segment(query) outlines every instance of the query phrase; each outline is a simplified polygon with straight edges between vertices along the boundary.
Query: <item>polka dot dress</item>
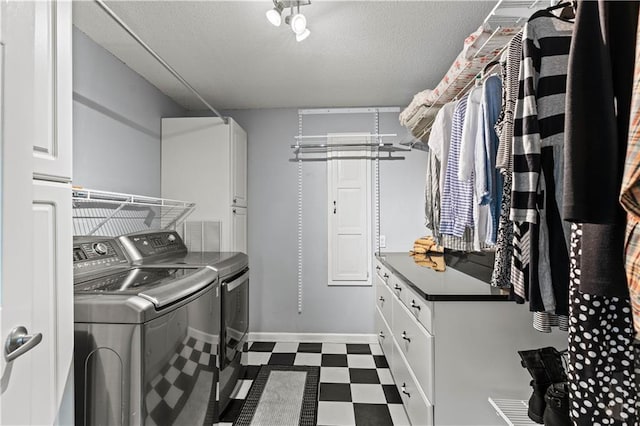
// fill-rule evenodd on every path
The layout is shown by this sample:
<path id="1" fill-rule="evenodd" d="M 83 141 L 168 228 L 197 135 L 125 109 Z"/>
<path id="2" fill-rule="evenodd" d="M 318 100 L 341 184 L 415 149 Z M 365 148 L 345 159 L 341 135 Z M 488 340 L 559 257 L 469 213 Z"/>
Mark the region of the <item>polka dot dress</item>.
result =
<path id="1" fill-rule="evenodd" d="M 637 401 L 639 398 L 634 369 L 635 356 L 633 344 L 634 333 L 629 299 L 624 299 L 586 294 L 579 291 L 580 275 L 581 241 L 582 230 L 580 224 L 572 224 L 570 255 L 570 303 L 569 354 L 568 372 L 571 420 L 577 425 L 639 425 L 639 421 Z"/>

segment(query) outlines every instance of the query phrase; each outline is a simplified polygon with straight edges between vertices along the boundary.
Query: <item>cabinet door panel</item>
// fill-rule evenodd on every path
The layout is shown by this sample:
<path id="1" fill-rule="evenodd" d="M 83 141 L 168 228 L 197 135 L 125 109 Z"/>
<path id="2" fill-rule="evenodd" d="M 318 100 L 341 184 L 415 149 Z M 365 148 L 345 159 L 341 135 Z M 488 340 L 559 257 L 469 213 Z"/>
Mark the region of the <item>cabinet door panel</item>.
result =
<path id="1" fill-rule="evenodd" d="M 233 227 L 232 234 L 233 244 L 232 251 L 247 253 L 247 208 L 233 207 L 232 210 L 232 215 Z"/>
<path id="2" fill-rule="evenodd" d="M 34 172 L 35 177 L 66 182 L 71 179 L 72 165 L 72 67 L 71 52 L 72 46 L 71 1 L 34 2 L 34 38 L 33 42 L 34 56 L 34 126 L 35 136 L 33 144 Z"/>
<path id="3" fill-rule="evenodd" d="M 234 122 L 231 123 L 232 156 L 232 171 L 233 175 L 232 184 L 232 204 L 236 206 L 247 206 L 247 135 L 245 131 Z"/>

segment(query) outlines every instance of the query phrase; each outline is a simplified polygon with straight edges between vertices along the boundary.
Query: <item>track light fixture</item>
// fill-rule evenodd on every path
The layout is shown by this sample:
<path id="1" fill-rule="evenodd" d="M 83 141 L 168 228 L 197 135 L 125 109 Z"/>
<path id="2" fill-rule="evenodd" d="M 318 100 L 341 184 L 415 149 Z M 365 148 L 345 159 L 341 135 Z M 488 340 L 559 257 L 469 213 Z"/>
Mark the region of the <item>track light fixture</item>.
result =
<path id="1" fill-rule="evenodd" d="M 267 19 L 275 26 L 280 26 L 282 21 L 282 12 L 289 7 L 291 13 L 285 17 L 285 24 L 289 25 L 294 33 L 297 41 L 299 42 L 307 38 L 311 33 L 307 26 L 307 21 L 305 16 L 300 11 L 301 6 L 309 5 L 312 2 L 309 0 L 273 0 L 274 8 L 266 12 Z"/>

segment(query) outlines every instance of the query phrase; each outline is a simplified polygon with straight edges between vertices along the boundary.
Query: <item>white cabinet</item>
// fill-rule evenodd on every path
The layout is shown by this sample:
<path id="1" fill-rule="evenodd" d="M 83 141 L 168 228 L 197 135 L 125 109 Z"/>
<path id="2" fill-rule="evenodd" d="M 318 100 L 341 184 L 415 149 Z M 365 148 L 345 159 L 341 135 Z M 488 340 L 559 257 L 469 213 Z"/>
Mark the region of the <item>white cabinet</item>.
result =
<path id="1" fill-rule="evenodd" d="M 73 296 L 71 202 L 72 118 L 71 1 L 12 2 L 2 1 L 0 7 L 0 137 L 2 144 L 2 209 L 2 260 L 0 337 L 4 343 L 13 327 L 25 326 L 30 334 L 42 333 L 42 341 L 26 353 L 8 363 L 0 356 L 0 376 L 4 377 L 0 396 L 0 424 L 73 424 Z"/>
<path id="2" fill-rule="evenodd" d="M 226 125 L 221 118 L 202 117 L 164 118 L 162 122 L 161 197 L 196 202 L 196 208 L 189 218 L 190 221 L 221 221 L 220 245 L 222 251 L 247 251 L 247 136 L 244 130 L 231 118 Z"/>
<path id="3" fill-rule="evenodd" d="M 440 273 L 425 268 L 407 271 L 423 280 L 422 287 L 429 280 L 437 293 L 430 294 L 431 301 L 416 291 L 410 282 L 396 272 L 392 264 L 376 259 L 376 328 L 381 346 L 389 364 L 409 418 L 414 425 L 495 425 L 504 424 L 487 401 L 488 397 L 527 399 L 530 393 L 528 372 L 520 365 L 517 350 L 548 346 L 567 347 L 567 335 L 557 331 L 550 335 L 535 331 L 531 325 L 531 313 L 520 305 L 510 302 L 459 297 L 455 292 L 464 281 L 475 280 L 481 286 L 489 285 L 453 270 Z"/>

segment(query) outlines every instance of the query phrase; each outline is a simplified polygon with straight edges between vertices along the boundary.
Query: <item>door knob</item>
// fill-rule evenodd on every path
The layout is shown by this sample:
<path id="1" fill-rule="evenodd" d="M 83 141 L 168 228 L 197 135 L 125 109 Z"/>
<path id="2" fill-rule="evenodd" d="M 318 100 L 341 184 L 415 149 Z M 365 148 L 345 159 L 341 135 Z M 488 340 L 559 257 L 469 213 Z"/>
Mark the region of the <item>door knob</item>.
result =
<path id="1" fill-rule="evenodd" d="M 10 362 L 27 352 L 39 344 L 42 339 L 42 334 L 38 333 L 33 335 L 27 335 L 27 329 L 23 326 L 18 326 L 13 329 L 6 340 L 5 347 L 5 358 L 7 362 Z"/>

